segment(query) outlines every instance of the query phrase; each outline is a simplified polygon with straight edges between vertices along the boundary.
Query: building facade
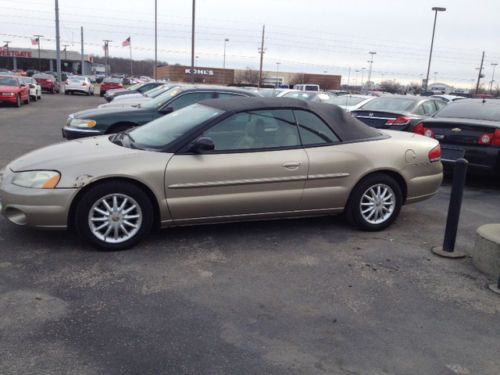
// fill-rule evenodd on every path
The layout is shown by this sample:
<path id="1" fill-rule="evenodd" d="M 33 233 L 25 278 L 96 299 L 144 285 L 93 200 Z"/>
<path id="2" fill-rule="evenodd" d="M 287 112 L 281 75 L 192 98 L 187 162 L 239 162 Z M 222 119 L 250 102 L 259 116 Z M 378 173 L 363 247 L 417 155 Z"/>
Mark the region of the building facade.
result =
<path id="1" fill-rule="evenodd" d="M 291 86 L 302 83 L 317 84 L 324 90 L 335 90 L 341 88 L 341 75 L 280 72 L 264 71 L 262 75 L 262 85 L 266 86 L 287 85 Z M 194 82 L 199 83 L 229 85 L 257 85 L 258 81 L 258 71 L 250 69 L 239 70 L 204 67 L 195 67 Z M 191 82 L 191 67 L 179 65 L 158 66 L 157 71 L 158 78 L 170 81 L 179 82 Z"/>
<path id="2" fill-rule="evenodd" d="M 0 68 L 12 70 L 21 70 L 56 71 L 56 50 L 34 49 L 10 48 L 0 48 Z M 81 53 L 74 51 L 61 51 L 61 70 L 65 72 L 71 72 L 76 73 L 81 71 L 80 67 L 81 63 Z M 88 56 L 84 56 L 84 74 L 90 74 L 92 64 Z"/>

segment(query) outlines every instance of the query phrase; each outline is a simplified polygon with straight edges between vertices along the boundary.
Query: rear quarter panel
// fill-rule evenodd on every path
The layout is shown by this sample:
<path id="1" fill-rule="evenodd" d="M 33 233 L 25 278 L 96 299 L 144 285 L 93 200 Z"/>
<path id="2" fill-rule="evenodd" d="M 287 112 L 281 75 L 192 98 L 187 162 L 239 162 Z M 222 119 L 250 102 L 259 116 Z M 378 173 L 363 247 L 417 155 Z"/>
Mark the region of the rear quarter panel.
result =
<path id="1" fill-rule="evenodd" d="M 429 162 L 428 154 L 431 149 L 438 145 L 437 141 L 411 133 L 392 131 L 384 131 L 389 137 L 385 139 L 341 144 L 326 147 L 306 148 L 310 163 L 308 175 L 312 178 L 308 179 L 303 198 L 304 205 L 311 209 L 329 208 L 336 209 L 342 209 L 346 204 L 352 190 L 356 184 L 369 174 L 380 172 L 396 173 L 404 180 L 406 193 L 406 202 L 409 203 L 424 199 L 435 194 L 442 181 L 442 162 Z"/>

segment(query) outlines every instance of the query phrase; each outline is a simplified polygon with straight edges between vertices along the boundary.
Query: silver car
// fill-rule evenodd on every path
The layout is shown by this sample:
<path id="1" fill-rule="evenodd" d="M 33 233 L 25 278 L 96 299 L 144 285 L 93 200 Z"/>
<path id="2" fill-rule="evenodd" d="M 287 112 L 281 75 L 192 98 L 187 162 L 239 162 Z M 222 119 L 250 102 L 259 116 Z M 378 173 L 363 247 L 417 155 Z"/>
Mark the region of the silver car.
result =
<path id="1" fill-rule="evenodd" d="M 358 228 L 371 231 L 384 229 L 395 221 L 403 204 L 418 202 L 435 195 L 442 180 L 441 150 L 437 140 L 412 133 L 379 130 L 368 127 L 336 106 L 293 99 L 271 98 L 240 98 L 236 99 L 210 99 L 184 108 L 127 132 L 60 143 L 27 154 L 9 164 L 4 171 L 0 186 L 1 213 L 11 222 L 18 225 L 59 229 L 74 227 L 80 235 L 94 245 L 106 249 L 123 249 L 135 245 L 155 227 L 276 218 L 330 215 L 346 212 L 348 220 Z"/>
<path id="2" fill-rule="evenodd" d="M 87 76 L 69 76 L 65 84 L 65 94 L 82 93 L 86 95 L 94 95 L 94 85 Z"/>

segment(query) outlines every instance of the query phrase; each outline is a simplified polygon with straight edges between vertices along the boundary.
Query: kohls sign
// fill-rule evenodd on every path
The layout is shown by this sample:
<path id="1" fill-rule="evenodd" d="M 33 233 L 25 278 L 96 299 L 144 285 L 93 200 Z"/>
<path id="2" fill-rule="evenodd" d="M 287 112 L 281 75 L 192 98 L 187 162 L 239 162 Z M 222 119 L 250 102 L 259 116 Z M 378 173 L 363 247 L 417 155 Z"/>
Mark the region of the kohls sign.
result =
<path id="1" fill-rule="evenodd" d="M 201 69 L 194 69 L 194 74 L 197 75 L 204 75 L 213 76 L 214 74 L 213 70 Z M 191 74 L 191 69 L 187 68 L 186 70 L 185 68 L 185 74 Z"/>

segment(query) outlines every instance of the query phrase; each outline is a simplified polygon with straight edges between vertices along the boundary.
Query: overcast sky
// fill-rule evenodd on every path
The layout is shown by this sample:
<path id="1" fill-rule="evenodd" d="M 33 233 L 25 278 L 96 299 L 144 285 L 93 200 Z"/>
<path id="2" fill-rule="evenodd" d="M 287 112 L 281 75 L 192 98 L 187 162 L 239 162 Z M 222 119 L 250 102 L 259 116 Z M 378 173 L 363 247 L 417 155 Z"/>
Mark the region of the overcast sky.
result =
<path id="1" fill-rule="evenodd" d="M 491 80 L 492 62 L 500 62 L 499 24 L 500 0 L 347 0 L 196 0 L 196 53 L 198 66 L 222 67 L 224 39 L 228 38 L 226 57 L 227 68 L 258 68 L 262 25 L 266 24 L 264 70 L 276 70 L 278 61 L 280 71 L 305 72 L 325 72 L 342 75 L 345 83 L 351 67 L 350 82 L 360 81 L 361 73 L 354 72 L 365 67 L 364 79 L 368 68 L 369 51 L 375 51 L 372 76 L 374 81 L 394 79 L 404 82 L 421 80 L 426 71 L 434 17 L 433 6 L 447 7 L 447 11 L 438 15 L 436 34 L 430 79 L 469 88 L 477 75 L 482 50 L 486 51 L 485 66 L 486 81 Z M 85 53 L 103 55 L 102 39 L 111 39 L 110 56 L 128 57 L 129 49 L 121 46 L 121 42 L 131 35 L 133 58 L 154 58 L 154 0 L 131 1 L 109 0 L 59 0 L 62 44 L 70 44 L 69 49 L 80 50 L 80 25 L 85 28 Z M 0 41 L 9 40 L 12 47 L 31 48 L 30 37 L 34 34 L 42 34 L 42 48 L 55 48 L 54 0 L 0 0 L 2 19 L 0 26 Z M 190 64 L 191 41 L 191 0 L 158 0 L 158 59 L 171 63 Z"/>

